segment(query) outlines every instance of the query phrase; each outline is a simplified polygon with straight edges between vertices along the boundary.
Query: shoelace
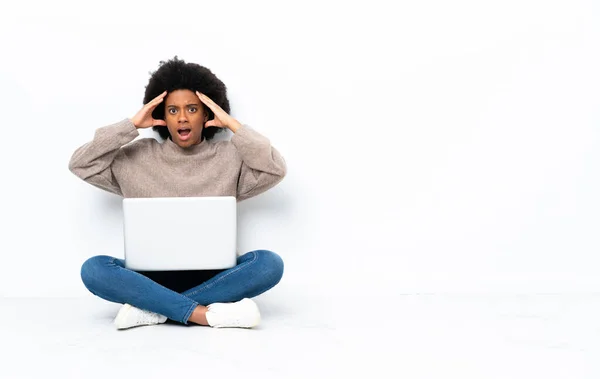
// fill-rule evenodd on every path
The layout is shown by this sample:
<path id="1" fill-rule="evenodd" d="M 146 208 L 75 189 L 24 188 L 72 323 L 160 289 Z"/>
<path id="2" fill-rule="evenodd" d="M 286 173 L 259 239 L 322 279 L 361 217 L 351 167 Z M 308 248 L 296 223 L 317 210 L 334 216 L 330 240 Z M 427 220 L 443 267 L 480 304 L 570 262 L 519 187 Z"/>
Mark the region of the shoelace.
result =
<path id="1" fill-rule="evenodd" d="M 159 318 L 157 314 L 147 311 L 141 310 L 137 309 L 139 310 L 135 310 L 140 314 L 137 315 L 136 324 L 148 324 L 157 323 Z"/>

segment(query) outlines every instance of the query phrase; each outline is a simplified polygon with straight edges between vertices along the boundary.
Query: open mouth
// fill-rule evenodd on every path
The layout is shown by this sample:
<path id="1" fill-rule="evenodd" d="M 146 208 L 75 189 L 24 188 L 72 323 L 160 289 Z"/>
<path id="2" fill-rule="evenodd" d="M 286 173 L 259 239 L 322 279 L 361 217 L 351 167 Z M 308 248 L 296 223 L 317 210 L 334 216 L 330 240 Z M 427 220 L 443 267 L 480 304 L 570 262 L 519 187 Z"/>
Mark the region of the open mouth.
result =
<path id="1" fill-rule="evenodd" d="M 187 128 L 186 127 L 182 128 L 179 128 L 177 131 L 180 138 L 180 139 L 184 140 L 188 139 L 191 133 L 191 128 Z"/>

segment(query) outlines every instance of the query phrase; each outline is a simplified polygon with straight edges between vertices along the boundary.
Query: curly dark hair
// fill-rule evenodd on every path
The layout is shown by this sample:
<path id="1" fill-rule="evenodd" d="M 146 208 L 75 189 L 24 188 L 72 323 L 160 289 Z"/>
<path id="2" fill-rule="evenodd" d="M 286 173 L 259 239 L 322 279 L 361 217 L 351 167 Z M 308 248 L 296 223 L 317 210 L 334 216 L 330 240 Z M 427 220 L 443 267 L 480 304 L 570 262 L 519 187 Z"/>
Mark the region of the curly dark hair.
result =
<path id="1" fill-rule="evenodd" d="M 208 96 L 226 112 L 230 113 L 230 105 L 227 96 L 227 89 L 225 85 L 211 70 L 198 64 L 192 63 L 187 63 L 175 56 L 172 60 L 166 61 L 160 61 L 158 69 L 152 73 L 147 86 L 146 86 L 143 104 L 147 103 L 165 91 L 170 92 L 181 89 L 187 89 L 194 92 L 198 91 Z M 224 128 L 214 127 L 207 127 L 203 129 L 202 138 L 208 140 L 212 139 L 216 133 L 221 132 Z M 165 109 L 163 104 L 156 107 L 152 114 L 155 119 L 165 120 Z M 166 126 L 153 126 L 153 130 L 158 132 L 163 139 L 172 138 Z M 208 115 L 209 120 L 214 119 L 214 113 L 206 106 L 202 104 Z"/>

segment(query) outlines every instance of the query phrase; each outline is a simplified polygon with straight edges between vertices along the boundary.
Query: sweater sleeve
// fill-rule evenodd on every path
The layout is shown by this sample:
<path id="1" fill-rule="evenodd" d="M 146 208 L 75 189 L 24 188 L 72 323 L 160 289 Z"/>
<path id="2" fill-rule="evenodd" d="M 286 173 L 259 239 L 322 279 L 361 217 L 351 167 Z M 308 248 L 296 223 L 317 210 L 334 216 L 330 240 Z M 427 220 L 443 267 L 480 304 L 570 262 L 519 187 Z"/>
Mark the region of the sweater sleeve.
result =
<path id="1" fill-rule="evenodd" d="M 83 180 L 97 187 L 122 196 L 122 191 L 113 173 L 112 167 L 116 161 L 124 158 L 122 146 L 132 141 L 140 134 L 129 118 L 114 124 L 102 127 L 96 130 L 93 140 L 76 149 L 71 158 L 69 164 L 69 170 Z"/>
<path id="2" fill-rule="evenodd" d="M 241 170 L 237 185 L 237 199 L 240 201 L 253 197 L 262 193 L 273 187 L 283 179 L 287 172 L 286 162 L 280 153 L 273 147 L 268 139 L 256 131 L 243 124 L 232 137 L 231 141 L 236 148 L 242 159 L 242 163 Z"/>

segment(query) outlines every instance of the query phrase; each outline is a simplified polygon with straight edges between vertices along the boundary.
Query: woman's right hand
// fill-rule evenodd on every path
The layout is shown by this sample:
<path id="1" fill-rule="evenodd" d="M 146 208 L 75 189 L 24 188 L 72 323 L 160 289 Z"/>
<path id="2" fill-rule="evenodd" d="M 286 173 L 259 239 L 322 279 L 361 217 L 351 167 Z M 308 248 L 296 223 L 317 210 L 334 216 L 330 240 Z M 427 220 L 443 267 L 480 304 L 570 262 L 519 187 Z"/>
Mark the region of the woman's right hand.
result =
<path id="1" fill-rule="evenodd" d="M 144 106 L 131 120 L 136 128 L 146 128 L 154 126 L 167 126 L 166 122 L 162 120 L 153 119 L 152 114 L 153 110 L 162 102 L 167 94 L 167 91 L 164 92 L 146 104 Z"/>

